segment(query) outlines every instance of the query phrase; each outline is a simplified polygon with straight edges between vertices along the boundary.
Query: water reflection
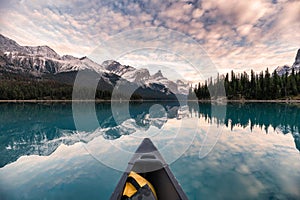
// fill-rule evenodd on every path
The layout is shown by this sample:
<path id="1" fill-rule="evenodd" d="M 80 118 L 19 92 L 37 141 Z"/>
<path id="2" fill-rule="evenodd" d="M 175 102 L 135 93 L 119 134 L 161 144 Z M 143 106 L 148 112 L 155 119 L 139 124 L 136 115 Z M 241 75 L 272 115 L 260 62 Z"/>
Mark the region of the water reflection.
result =
<path id="1" fill-rule="evenodd" d="M 300 151 L 300 110 L 300 104 L 270 103 L 247 103 L 243 104 L 235 103 L 229 103 L 226 107 L 226 118 L 220 118 L 216 115 L 212 116 L 211 108 L 210 104 L 199 104 L 199 114 L 195 113 L 195 117 L 204 117 L 209 123 L 212 119 L 216 119 L 216 123 L 223 123 L 232 130 L 237 126 L 245 128 L 248 127 L 252 130 L 254 126 L 259 126 L 267 135 L 269 128 L 275 129 L 278 133 L 286 134 L 291 133 L 294 139 L 296 148 Z M 197 110 L 198 105 L 190 102 L 189 106 L 191 114 L 195 110 Z"/>
<path id="2" fill-rule="evenodd" d="M 13 162 L 23 155 L 49 155 L 55 151 L 61 144 L 71 145 L 80 141 L 87 143 L 96 137 L 102 136 L 106 139 L 114 140 L 123 135 L 133 134 L 138 130 L 148 131 L 151 126 L 161 129 L 170 119 L 181 120 L 182 118 L 197 117 L 203 119 L 208 123 L 217 123 L 224 124 L 233 130 L 236 127 L 248 127 L 252 130 L 254 126 L 259 126 L 267 134 L 270 127 L 282 134 L 292 134 L 296 147 L 300 152 L 300 138 L 299 134 L 300 126 L 300 106 L 296 104 L 261 103 L 231 104 L 227 104 L 226 109 L 226 117 L 218 115 L 218 113 L 212 111 L 212 106 L 208 103 L 189 103 L 189 105 L 184 107 L 179 107 L 178 103 L 173 103 L 169 102 L 159 103 L 162 109 L 151 110 L 156 102 L 150 102 L 146 103 L 138 103 L 130 104 L 130 118 L 126 118 L 122 119 L 122 123 L 116 123 L 113 118 L 111 111 L 111 105 L 108 103 L 102 103 L 96 104 L 97 116 L 99 123 L 97 126 L 90 123 L 89 112 L 82 103 L 82 119 L 85 126 L 80 130 L 76 130 L 73 119 L 71 104 L 33 104 L 29 103 L 19 104 L 10 103 L 0 104 L 0 154 L 0 168 L 9 163 Z"/>
<path id="3" fill-rule="evenodd" d="M 133 133 L 138 129 L 148 130 L 151 125 L 161 128 L 167 120 L 155 117 L 156 112 L 149 115 L 149 108 L 155 103 L 139 104 L 134 103 L 130 105 L 130 117 L 122 119 L 126 124 L 119 125 L 115 122 L 111 112 L 111 103 L 102 103 L 96 104 L 98 123 L 96 127 L 91 121 L 89 106 L 83 103 L 79 106 L 82 110 L 81 114 L 82 124 L 81 129 L 77 130 L 73 120 L 72 105 L 67 103 L 66 104 L 56 103 L 52 104 L 18 103 L 6 103 L 0 105 L 0 136 L 1 140 L 0 145 L 0 167 L 4 166 L 8 163 L 13 162 L 23 155 L 30 155 L 34 154 L 41 155 L 49 155 L 55 151 L 61 144 L 71 145 L 80 141 L 87 143 L 100 134 L 106 139 L 116 139 L 123 135 L 128 135 Z M 167 118 L 172 118 L 176 117 L 178 106 L 176 103 L 163 103 L 162 106 L 167 112 Z"/>

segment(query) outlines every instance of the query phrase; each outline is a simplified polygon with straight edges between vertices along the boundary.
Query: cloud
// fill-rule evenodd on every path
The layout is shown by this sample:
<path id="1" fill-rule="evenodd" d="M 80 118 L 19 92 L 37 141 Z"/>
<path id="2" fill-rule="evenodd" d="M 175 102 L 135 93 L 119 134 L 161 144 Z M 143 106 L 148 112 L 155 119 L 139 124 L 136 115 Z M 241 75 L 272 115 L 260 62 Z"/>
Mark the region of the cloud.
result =
<path id="1" fill-rule="evenodd" d="M 300 35 L 300 1 L 280 1 L 274 2 L 267 0 L 241 1 L 236 0 L 228 2 L 224 0 L 204 1 L 195 3 L 184 1 L 166 1 L 150 0 L 132 1 L 128 0 L 116 1 L 94 1 L 85 2 L 80 0 L 64 1 L 60 2 L 27 0 L 21 1 L 14 0 L 7 2 L 1 2 L 0 27 L 0 32 L 23 45 L 49 45 L 61 54 L 72 54 L 76 56 L 89 55 L 99 45 L 120 33 L 133 30 L 137 28 L 162 27 L 180 32 L 196 40 L 207 53 L 220 71 L 229 71 L 232 67 L 240 71 L 252 68 L 259 71 L 268 67 L 274 69 L 277 65 L 292 64 L 296 51 L 299 47 Z M 179 48 L 183 44 L 178 37 L 175 47 Z M 117 48 L 126 48 L 126 40 Z M 136 35 L 136 40 L 143 39 Z"/>

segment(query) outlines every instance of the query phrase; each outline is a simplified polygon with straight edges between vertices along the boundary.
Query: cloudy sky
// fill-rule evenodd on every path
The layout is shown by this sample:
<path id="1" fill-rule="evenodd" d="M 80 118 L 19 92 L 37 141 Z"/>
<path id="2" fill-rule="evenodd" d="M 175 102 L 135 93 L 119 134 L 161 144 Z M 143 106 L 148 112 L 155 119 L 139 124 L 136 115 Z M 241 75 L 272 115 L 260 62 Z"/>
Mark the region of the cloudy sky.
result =
<path id="1" fill-rule="evenodd" d="M 254 0 L 250 1 L 230 0 L 188 1 L 182 0 L 178 1 L 170 0 L 122 0 L 118 1 L 100 0 L 83 1 L 79 0 L 57 1 L 35 0 L 14 0 L 8 1 L 0 0 L 0 33 L 16 41 L 22 45 L 48 45 L 61 55 L 70 54 L 78 57 L 87 55 L 101 62 L 105 59 L 115 59 L 124 64 L 128 64 L 138 67 L 147 67 L 153 72 L 163 66 L 165 75 L 174 71 L 190 80 L 198 80 L 197 73 L 203 69 L 198 67 L 198 63 L 206 59 L 210 61 L 204 61 L 211 71 L 228 72 L 232 69 L 236 71 L 248 71 L 252 69 L 259 71 L 267 67 L 271 70 L 278 66 L 286 64 L 291 65 L 294 60 L 297 50 L 300 46 L 300 1 L 274 0 Z"/>

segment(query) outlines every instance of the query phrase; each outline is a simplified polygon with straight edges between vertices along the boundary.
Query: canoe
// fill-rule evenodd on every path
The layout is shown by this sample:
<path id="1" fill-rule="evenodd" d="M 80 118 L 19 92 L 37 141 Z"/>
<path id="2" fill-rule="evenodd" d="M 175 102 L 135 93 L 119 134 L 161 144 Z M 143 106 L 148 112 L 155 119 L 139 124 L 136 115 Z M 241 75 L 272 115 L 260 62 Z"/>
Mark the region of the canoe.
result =
<path id="1" fill-rule="evenodd" d="M 128 176 L 131 171 L 133 171 L 137 173 L 149 181 L 153 186 L 155 190 L 158 200 L 186 200 L 188 199 L 186 195 L 165 161 L 157 149 L 149 138 L 145 138 L 137 149 L 131 160 L 129 162 L 126 170 L 123 174 L 111 196 L 110 200 L 121 200 L 123 192 L 126 182 Z"/>

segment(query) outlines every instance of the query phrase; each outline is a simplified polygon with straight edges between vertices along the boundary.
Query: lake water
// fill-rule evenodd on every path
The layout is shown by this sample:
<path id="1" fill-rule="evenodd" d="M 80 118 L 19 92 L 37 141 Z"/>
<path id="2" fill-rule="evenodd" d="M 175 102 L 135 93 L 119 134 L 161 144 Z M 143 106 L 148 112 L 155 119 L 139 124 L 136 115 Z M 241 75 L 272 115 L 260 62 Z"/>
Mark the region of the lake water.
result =
<path id="1" fill-rule="evenodd" d="M 148 102 L 142 103 L 112 105 L 108 103 L 99 103 L 95 105 L 96 114 L 90 103 L 79 103 L 72 109 L 72 104 L 0 103 L 0 199 L 109 199 L 130 157 L 144 137 L 150 137 L 170 165 L 172 171 L 190 199 L 300 199 L 300 104 L 254 103 L 218 105 L 205 103 L 191 103 L 187 105 L 179 105 L 175 103 Z"/>

